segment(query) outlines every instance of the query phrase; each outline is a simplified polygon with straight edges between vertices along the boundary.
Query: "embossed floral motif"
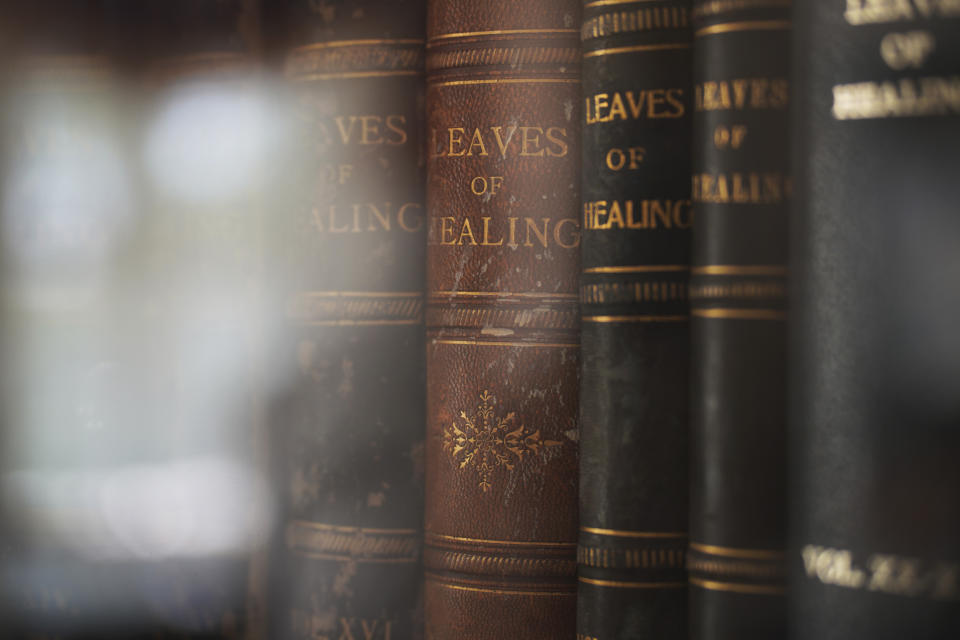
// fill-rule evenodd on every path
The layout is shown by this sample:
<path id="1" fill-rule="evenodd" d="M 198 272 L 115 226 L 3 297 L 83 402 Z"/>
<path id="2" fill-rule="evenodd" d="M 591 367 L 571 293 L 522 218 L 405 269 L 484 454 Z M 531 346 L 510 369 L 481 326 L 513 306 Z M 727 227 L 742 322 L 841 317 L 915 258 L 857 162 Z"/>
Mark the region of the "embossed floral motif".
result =
<path id="1" fill-rule="evenodd" d="M 503 417 L 496 417 L 494 410 L 495 398 L 487 389 L 480 394 L 480 403 L 471 417 L 462 409 L 460 413 L 461 425 L 455 421 L 445 428 L 442 435 L 443 449 L 449 452 L 453 460 L 461 470 L 471 466 L 475 468 L 480 477 L 479 486 L 486 493 L 491 487 L 491 475 L 498 466 L 511 470 L 529 454 L 536 453 L 545 448 L 560 446 L 562 442 L 542 439 L 539 430 L 531 432 L 522 424 L 517 426 L 516 414 L 512 411 Z"/>

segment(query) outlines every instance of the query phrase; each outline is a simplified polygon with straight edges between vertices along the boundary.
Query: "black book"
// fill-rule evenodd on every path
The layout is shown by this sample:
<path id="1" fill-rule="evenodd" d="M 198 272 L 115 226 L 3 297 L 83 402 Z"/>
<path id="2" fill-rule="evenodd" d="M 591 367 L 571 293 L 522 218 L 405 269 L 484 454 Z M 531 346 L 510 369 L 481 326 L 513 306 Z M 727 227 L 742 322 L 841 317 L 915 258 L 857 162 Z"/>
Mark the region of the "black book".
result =
<path id="1" fill-rule="evenodd" d="M 691 209 L 689 182 L 692 104 L 689 2 L 679 1 L 613 3 L 601 0 L 584 3 L 582 194 L 583 220 L 581 296 L 582 319 L 581 438 L 578 638 L 685 638 L 687 634 L 685 553 L 687 545 L 687 425 L 689 346 L 687 284 L 689 276 Z"/>
<path id="2" fill-rule="evenodd" d="M 796 221 L 791 248 L 791 277 L 796 289 L 791 311 L 791 392 L 790 441 L 792 498 L 790 564 L 795 571 L 792 583 L 791 635 L 798 639 L 957 638 L 960 631 L 960 353 L 956 327 L 960 324 L 959 180 L 960 159 L 960 13 L 954 5 L 914 1 L 849 3 L 803 2 L 796 5 Z"/>
<path id="3" fill-rule="evenodd" d="M 788 139 L 790 0 L 760 0 L 749 3 L 696 2 L 693 9 L 694 51 L 694 145 L 692 189 L 695 215 L 693 261 L 690 293 L 692 341 L 691 400 L 691 511 L 689 556 L 691 637 L 696 639 L 751 638 L 782 638 L 785 632 L 784 563 L 786 528 L 785 324 L 787 212 L 790 194 Z"/>

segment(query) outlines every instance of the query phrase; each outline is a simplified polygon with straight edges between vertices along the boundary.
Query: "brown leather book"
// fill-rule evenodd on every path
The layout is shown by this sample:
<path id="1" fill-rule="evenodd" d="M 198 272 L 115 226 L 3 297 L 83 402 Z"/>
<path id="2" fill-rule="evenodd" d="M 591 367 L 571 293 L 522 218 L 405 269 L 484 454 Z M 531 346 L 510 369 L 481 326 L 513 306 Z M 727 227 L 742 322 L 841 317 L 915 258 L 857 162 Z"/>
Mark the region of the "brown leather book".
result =
<path id="1" fill-rule="evenodd" d="M 573 637 L 575 618 L 575 557 L 577 526 L 578 376 L 579 164 L 579 9 L 577 1 L 438 0 L 428 4 L 427 93 L 428 178 L 427 183 L 427 395 L 425 565 L 425 625 L 427 638 L 472 640 L 508 637 L 528 639 Z"/>
<path id="2" fill-rule="evenodd" d="M 423 207 L 424 173 L 422 134 L 424 0 L 354 0 L 337 4 L 298 0 L 289 2 L 280 20 L 287 43 L 283 72 L 292 95 L 289 124 L 296 140 L 278 183 L 276 215 L 269 222 L 270 269 L 282 298 L 274 304 L 285 313 L 274 353 L 291 380 L 271 405 L 271 424 L 282 510 L 277 559 L 271 571 L 270 638 L 408 640 L 421 637 L 420 559 L 423 494 L 424 354 L 423 305 L 425 230 Z"/>

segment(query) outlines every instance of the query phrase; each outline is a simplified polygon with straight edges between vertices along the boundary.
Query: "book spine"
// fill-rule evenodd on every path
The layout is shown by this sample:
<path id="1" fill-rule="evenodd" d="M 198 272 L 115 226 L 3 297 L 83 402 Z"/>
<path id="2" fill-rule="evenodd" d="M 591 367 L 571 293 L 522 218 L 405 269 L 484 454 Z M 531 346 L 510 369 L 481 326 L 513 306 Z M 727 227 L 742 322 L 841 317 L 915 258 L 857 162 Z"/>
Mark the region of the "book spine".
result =
<path id="1" fill-rule="evenodd" d="M 691 638 L 703 639 L 751 637 L 781 638 L 785 635 L 784 558 L 786 527 L 785 323 L 787 210 L 790 196 L 788 137 L 790 0 L 754 0 L 750 2 L 695 1 L 692 11 L 694 42 L 694 144 L 692 194 L 695 219 L 691 284 L 691 507 L 689 567 Z"/>
<path id="2" fill-rule="evenodd" d="M 426 507 L 425 528 L 425 628 L 427 638 L 477 640 L 507 637 L 541 639 L 569 637 L 574 631 L 579 349 L 576 286 L 579 263 L 579 51 L 576 26 L 580 9 L 573 0 L 534 0 L 523 4 L 501 0 L 436 0 L 428 5 L 427 113 L 428 137 L 428 238 Z"/>
<path id="3" fill-rule="evenodd" d="M 687 287 L 690 253 L 691 46 L 688 1 L 623 2 L 585 1 L 581 36 L 583 41 L 583 259 L 580 291 L 583 354 L 581 408 L 579 579 L 577 637 L 582 640 L 649 637 L 686 638 L 687 454 L 687 383 L 689 359 Z"/>
<path id="4" fill-rule="evenodd" d="M 796 106 L 795 166 L 797 207 L 791 242 L 791 390 L 790 439 L 791 501 L 789 566 L 792 570 L 790 632 L 793 638 L 954 638 L 960 635 L 960 468 L 956 463 L 960 447 L 960 352 L 955 332 L 960 318 L 960 290 L 956 287 L 960 148 L 960 104 L 954 99 L 960 89 L 960 12 L 953 3 L 900 2 L 800 2 L 795 6 Z"/>
<path id="5" fill-rule="evenodd" d="M 295 367 L 290 385 L 276 405 L 280 484 L 285 494 L 280 569 L 274 572 L 273 638 L 368 638 L 372 640 L 407 640 L 421 636 L 420 592 L 423 503 L 424 344 L 423 307 L 425 233 L 422 131 L 424 24 L 423 2 L 354 1 L 333 6 L 307 1 L 292 3 L 288 24 L 291 47 L 286 57 L 285 74 L 291 87 L 297 142 L 289 177 L 294 184 L 281 195 L 284 215 L 274 238 L 286 319 L 284 362 Z"/>

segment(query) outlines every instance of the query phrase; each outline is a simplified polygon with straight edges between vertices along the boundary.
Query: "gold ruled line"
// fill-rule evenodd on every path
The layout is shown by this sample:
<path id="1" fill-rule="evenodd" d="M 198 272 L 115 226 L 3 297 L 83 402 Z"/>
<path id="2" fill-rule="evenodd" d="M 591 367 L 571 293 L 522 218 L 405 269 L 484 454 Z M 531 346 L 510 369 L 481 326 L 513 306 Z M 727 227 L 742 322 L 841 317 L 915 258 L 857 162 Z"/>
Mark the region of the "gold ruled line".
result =
<path id="1" fill-rule="evenodd" d="M 780 587 L 765 585 L 757 585 L 743 584 L 706 580 L 690 576 L 689 580 L 691 584 L 707 590 L 731 592 L 748 594 L 763 595 L 783 595 L 785 591 L 784 587 Z"/>
<path id="2" fill-rule="evenodd" d="M 757 20 L 755 21 L 748 21 L 732 22 L 716 24 L 701 28 L 693 32 L 696 37 L 742 31 L 785 30 L 791 29 L 791 22 L 788 20 Z"/>
<path id="3" fill-rule="evenodd" d="M 690 314 L 696 317 L 712 319 L 734 319 L 757 320 L 784 320 L 787 314 L 783 311 L 771 309 L 763 309 L 715 308 L 707 308 L 705 309 L 692 309 Z"/>
<path id="4" fill-rule="evenodd" d="M 543 596 L 558 597 L 556 596 L 573 597 L 576 595 L 575 591 L 543 591 L 512 589 L 505 589 L 478 587 L 471 587 L 453 584 L 444 582 L 428 574 L 426 579 L 438 585 L 448 589 L 472 592 L 491 593 L 506 595 L 522 595 Z"/>
<path id="5" fill-rule="evenodd" d="M 581 576 L 577 579 L 584 583 L 593 585 L 606 587 L 629 588 L 635 589 L 640 588 L 647 588 L 651 589 L 664 588 L 686 588 L 687 582 L 643 582 L 602 580 L 589 578 Z"/>
<path id="6" fill-rule="evenodd" d="M 720 275 L 783 276 L 787 275 L 787 269 L 785 266 L 773 265 L 704 265 L 691 268 L 691 275 Z"/>
<path id="7" fill-rule="evenodd" d="M 365 39 L 343 40 L 309 44 L 295 48 L 289 53 L 294 54 L 298 52 L 349 46 L 390 45 L 421 45 L 425 44 L 425 39 L 406 38 L 408 39 Z"/>
<path id="8" fill-rule="evenodd" d="M 428 81 L 430 85 L 435 87 L 446 86 L 460 86 L 490 84 L 510 84 L 567 83 L 576 84 L 580 83 L 580 78 L 489 78 L 485 79 L 462 80 L 440 81 Z"/>
<path id="9" fill-rule="evenodd" d="M 430 38 L 427 46 L 429 47 L 438 41 L 454 39 L 502 35 L 512 36 L 519 35 L 579 35 L 579 30 L 571 28 L 553 28 L 549 29 L 522 29 L 496 30 L 454 33 L 437 35 Z"/>
<path id="10" fill-rule="evenodd" d="M 341 533 L 359 533 L 383 535 L 418 535 L 419 531 L 415 529 L 395 529 L 381 528 L 359 527 L 343 525 L 335 525 L 323 523 L 299 520 L 293 520 L 289 524 L 295 526 L 326 531 L 333 531 Z"/>
<path id="11" fill-rule="evenodd" d="M 580 531 L 587 533 L 598 535 L 634 538 L 641 538 L 686 539 L 688 535 L 686 532 L 646 532 L 588 527 L 580 527 Z"/>
<path id="12" fill-rule="evenodd" d="M 689 317 L 685 315 L 618 315 L 614 316 L 608 315 L 598 315 L 594 316 L 584 316 L 580 319 L 584 322 L 597 323 L 644 323 L 667 322 L 685 322 L 689 320 Z"/>
<path id="13" fill-rule="evenodd" d="M 578 543 L 573 542 L 528 541 L 492 540 L 494 539 L 484 539 L 456 536 L 427 532 L 424 537 L 457 542 L 478 543 L 483 543 L 496 545 L 513 546 L 566 548 L 575 549 Z"/>
<path id="14" fill-rule="evenodd" d="M 460 291 L 459 291 L 434 291 L 427 294 L 430 296 L 460 296 L 483 297 L 495 297 L 493 296 L 506 297 L 535 298 L 539 299 L 546 298 L 558 298 L 574 300 L 578 299 L 578 294 L 529 292 L 527 293 L 503 292 Z"/>
<path id="15" fill-rule="evenodd" d="M 792 0 L 710 0 L 693 8 L 692 13 L 692 18 L 697 19 L 702 17 L 752 9 L 783 8 L 789 9 L 792 5 Z"/>
<path id="16" fill-rule="evenodd" d="M 432 343 L 454 345 L 483 346 L 533 347 L 550 348 L 580 348 L 580 343 L 539 343 L 512 341 L 492 341 L 470 340 L 458 340 L 437 338 L 432 340 Z"/>
<path id="17" fill-rule="evenodd" d="M 583 8 L 586 9 L 603 6 L 608 6 L 626 4 L 631 4 L 647 2 L 659 2 L 664 0 L 594 0 L 594 1 L 586 3 Z"/>
<path id="18" fill-rule="evenodd" d="M 424 72 L 420 70 L 386 70 L 380 71 L 344 72 L 316 74 L 290 74 L 290 80 L 297 82 L 316 80 L 349 79 L 362 78 L 405 76 L 412 76 L 423 75 Z"/>
<path id="19" fill-rule="evenodd" d="M 760 559 L 779 560 L 785 557 L 784 552 L 779 551 L 729 547 L 690 542 L 689 547 L 693 550 L 719 556 L 749 559 Z"/>
<path id="20" fill-rule="evenodd" d="M 623 273 L 671 272 L 681 272 L 690 270 L 689 265 L 639 265 L 637 266 L 614 266 L 592 267 L 583 270 L 583 274 L 595 274 L 612 273 L 616 274 Z"/>
<path id="21" fill-rule="evenodd" d="M 613 55 L 638 52 L 687 49 L 691 48 L 691 43 L 666 43 L 662 44 L 640 45 L 602 49 L 583 53 L 583 58 L 589 58 L 607 55 Z"/>
<path id="22" fill-rule="evenodd" d="M 332 554 L 303 550 L 294 548 L 289 551 L 298 555 L 317 559 L 374 564 L 410 564 L 418 562 L 418 558 L 384 558 L 366 557 Z"/>

